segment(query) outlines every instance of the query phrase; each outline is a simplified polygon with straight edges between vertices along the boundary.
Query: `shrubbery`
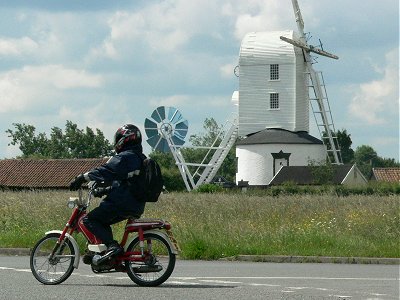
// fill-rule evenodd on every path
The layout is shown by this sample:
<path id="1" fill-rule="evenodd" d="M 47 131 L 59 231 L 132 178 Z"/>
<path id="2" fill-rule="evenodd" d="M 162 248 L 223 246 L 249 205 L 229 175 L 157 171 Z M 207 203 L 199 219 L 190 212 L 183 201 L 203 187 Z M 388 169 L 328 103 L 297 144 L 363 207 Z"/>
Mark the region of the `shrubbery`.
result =
<path id="1" fill-rule="evenodd" d="M 274 186 L 262 188 L 248 187 L 246 193 L 253 195 L 258 195 L 260 196 L 265 195 L 269 196 L 290 195 L 320 195 L 324 194 L 341 196 L 360 195 L 377 195 L 381 196 L 400 195 L 400 183 L 380 183 L 374 182 L 364 186 L 327 185 L 306 185 L 308 186 L 297 185 L 292 182 L 287 182 L 279 186 Z M 226 189 L 214 184 L 204 184 L 197 189 L 196 191 L 200 193 L 209 193 L 224 192 L 234 193 L 243 192 L 238 188 L 232 188 Z"/>
<path id="2" fill-rule="evenodd" d="M 210 193 L 223 192 L 224 190 L 224 188 L 219 185 L 215 184 L 204 184 L 194 191 L 201 193 Z"/>

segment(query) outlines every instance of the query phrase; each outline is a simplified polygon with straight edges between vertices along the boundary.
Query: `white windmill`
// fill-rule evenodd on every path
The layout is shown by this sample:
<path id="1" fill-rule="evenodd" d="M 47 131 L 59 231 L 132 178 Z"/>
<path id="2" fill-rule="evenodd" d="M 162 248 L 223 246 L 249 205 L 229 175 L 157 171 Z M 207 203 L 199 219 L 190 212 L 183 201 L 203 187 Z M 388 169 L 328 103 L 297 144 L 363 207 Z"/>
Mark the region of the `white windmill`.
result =
<path id="1" fill-rule="evenodd" d="M 145 122 L 145 128 L 149 143 L 154 149 L 162 151 L 171 151 L 188 191 L 195 189 L 204 183 L 209 183 L 215 176 L 229 151 L 240 136 L 245 138 L 236 143 L 237 170 L 235 182 L 248 181 L 250 185 L 267 185 L 283 165 L 306 165 L 308 160 L 325 161 L 327 149 L 329 159 L 336 164 L 342 163 L 329 104 L 322 73 L 313 70 L 311 52 L 336 59 L 339 57 L 308 44 L 304 32 L 304 25 L 297 0 L 292 1 L 299 32 L 298 34 L 291 31 L 267 32 L 255 32 L 247 34 L 243 40 L 240 51 L 238 68 L 235 68 L 235 73 L 239 78 L 239 92 L 233 92 L 232 101 L 238 105 L 238 116 L 233 117 L 233 121 L 227 122 L 213 144 L 208 147 L 185 146 L 185 148 L 207 149 L 206 154 L 200 163 L 186 162 L 181 151 L 188 128 L 188 123 L 182 116 L 178 110 L 172 107 L 158 107 Z M 309 135 L 309 106 L 311 106 L 322 141 Z"/>
<path id="2" fill-rule="evenodd" d="M 246 181 L 253 186 L 262 186 L 269 185 L 283 166 L 306 166 L 311 162 L 324 162 L 327 156 L 333 164 L 342 164 L 340 150 L 338 144 L 323 77 L 321 72 L 315 72 L 310 52 L 336 59 L 339 57 L 325 51 L 321 48 L 308 45 L 304 30 L 304 24 L 297 1 L 292 0 L 293 7 L 298 27 L 298 33 L 289 30 L 283 31 L 249 32 L 242 40 L 239 56 L 239 77 L 238 116 L 238 132 L 240 136 L 245 138 L 236 143 L 237 170 L 236 177 L 237 182 Z M 313 112 L 321 140 L 309 135 L 309 110 L 310 106 Z"/>
<path id="3" fill-rule="evenodd" d="M 327 147 L 328 157 L 333 164 L 342 164 L 341 151 L 335 133 L 335 129 L 329 103 L 322 72 L 316 72 L 313 67 L 312 59 L 310 52 L 327 57 L 335 59 L 338 59 L 338 56 L 325 51 L 321 48 L 316 47 L 308 44 L 304 30 L 304 23 L 297 0 L 292 0 L 292 4 L 299 33 L 299 39 L 291 39 L 280 35 L 280 39 L 302 49 L 310 80 L 309 91 L 310 102 L 316 122 L 322 140 Z"/>

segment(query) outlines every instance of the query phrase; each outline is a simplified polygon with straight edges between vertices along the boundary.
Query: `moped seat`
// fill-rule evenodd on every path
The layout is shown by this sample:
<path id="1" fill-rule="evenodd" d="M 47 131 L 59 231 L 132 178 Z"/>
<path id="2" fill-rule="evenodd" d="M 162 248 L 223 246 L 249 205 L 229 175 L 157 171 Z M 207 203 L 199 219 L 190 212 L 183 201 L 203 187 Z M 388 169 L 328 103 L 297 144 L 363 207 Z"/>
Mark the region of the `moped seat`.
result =
<path id="1" fill-rule="evenodd" d="M 140 228 L 138 227 L 145 228 L 169 228 L 170 224 L 167 222 L 161 219 L 144 218 L 142 219 L 130 219 L 132 218 L 128 219 L 126 227 L 129 228 Z"/>

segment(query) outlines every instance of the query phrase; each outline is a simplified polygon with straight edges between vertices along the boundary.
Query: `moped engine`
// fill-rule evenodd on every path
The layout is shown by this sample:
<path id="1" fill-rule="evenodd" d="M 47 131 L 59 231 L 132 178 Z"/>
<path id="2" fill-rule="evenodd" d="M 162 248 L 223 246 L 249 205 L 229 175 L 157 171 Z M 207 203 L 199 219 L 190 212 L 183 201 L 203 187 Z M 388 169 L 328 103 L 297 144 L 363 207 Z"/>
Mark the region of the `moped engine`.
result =
<path id="1" fill-rule="evenodd" d="M 92 260 L 92 264 L 95 266 L 99 266 L 101 264 L 100 260 L 102 257 L 101 255 L 97 254 L 93 256 Z"/>
<path id="2" fill-rule="evenodd" d="M 84 254 L 82 259 L 84 264 L 91 265 L 92 263 L 92 259 L 93 261 L 94 254 L 90 253 L 85 253 L 87 254 Z"/>

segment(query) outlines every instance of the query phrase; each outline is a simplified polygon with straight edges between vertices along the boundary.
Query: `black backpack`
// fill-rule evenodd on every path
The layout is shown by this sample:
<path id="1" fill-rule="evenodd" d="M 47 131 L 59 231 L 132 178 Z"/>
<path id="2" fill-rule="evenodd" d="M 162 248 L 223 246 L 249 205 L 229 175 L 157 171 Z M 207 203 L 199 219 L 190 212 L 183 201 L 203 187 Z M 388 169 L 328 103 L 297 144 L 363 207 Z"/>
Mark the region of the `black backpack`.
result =
<path id="1" fill-rule="evenodd" d="M 160 195 L 164 187 L 164 183 L 160 167 L 158 163 L 154 160 L 150 158 L 146 158 L 142 160 L 142 166 L 140 170 L 138 175 L 134 176 L 133 175 L 134 179 L 131 185 L 131 190 L 133 194 L 139 201 L 144 202 L 157 202 Z"/>

